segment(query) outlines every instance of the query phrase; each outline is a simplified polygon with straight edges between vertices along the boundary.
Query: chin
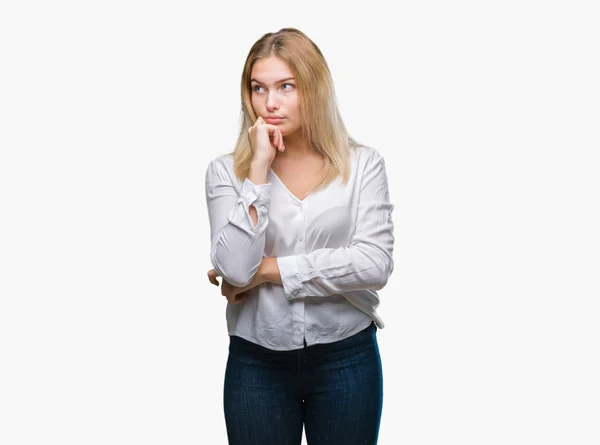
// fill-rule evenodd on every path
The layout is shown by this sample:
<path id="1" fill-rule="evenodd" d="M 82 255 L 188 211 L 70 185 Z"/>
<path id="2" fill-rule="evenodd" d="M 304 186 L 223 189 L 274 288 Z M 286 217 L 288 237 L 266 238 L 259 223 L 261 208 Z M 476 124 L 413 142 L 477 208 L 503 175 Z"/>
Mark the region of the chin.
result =
<path id="1" fill-rule="evenodd" d="M 297 127 L 299 128 L 295 128 L 283 130 L 283 129 L 281 130 L 282 136 L 288 136 L 296 133 L 300 131 L 301 131 L 301 127 Z"/>

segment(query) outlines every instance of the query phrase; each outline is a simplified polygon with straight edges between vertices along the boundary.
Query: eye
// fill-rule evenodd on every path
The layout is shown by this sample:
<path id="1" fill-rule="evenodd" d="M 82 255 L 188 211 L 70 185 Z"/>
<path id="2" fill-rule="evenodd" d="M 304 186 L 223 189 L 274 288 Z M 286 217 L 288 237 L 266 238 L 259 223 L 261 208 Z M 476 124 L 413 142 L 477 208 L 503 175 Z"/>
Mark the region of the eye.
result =
<path id="1" fill-rule="evenodd" d="M 287 83 L 283 84 L 283 86 L 288 85 L 292 87 L 294 87 L 294 85 L 290 83 Z"/>
<path id="2" fill-rule="evenodd" d="M 252 91 L 256 92 L 256 88 L 263 88 L 259 85 L 255 85 L 252 87 Z"/>

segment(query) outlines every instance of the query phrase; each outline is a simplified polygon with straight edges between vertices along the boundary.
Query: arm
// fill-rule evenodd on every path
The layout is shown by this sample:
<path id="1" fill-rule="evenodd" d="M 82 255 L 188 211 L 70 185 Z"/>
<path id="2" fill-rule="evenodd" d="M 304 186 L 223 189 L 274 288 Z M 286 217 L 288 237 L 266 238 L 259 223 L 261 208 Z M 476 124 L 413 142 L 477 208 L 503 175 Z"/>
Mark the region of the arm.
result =
<path id="1" fill-rule="evenodd" d="M 281 274 L 278 264 L 278 258 L 270 257 L 264 257 L 258 272 L 259 280 L 260 284 L 266 282 L 270 282 L 278 284 L 283 285 Z"/>
<path id="2" fill-rule="evenodd" d="M 315 250 L 309 253 L 275 258 L 276 264 L 268 260 L 264 267 L 266 272 L 265 279 L 272 282 L 277 282 L 283 285 L 286 297 L 291 300 L 308 296 L 323 297 L 355 290 L 370 289 L 379 290 L 384 287 L 394 268 L 393 257 L 393 248 L 394 240 L 392 214 L 394 205 L 390 203 L 387 178 L 384 159 L 377 153 L 367 161 L 363 175 L 360 192 L 356 229 L 349 246 L 340 248 L 324 248 Z"/>
<path id="3" fill-rule="evenodd" d="M 223 165 L 214 159 L 207 168 L 205 180 L 205 191 L 211 231 L 211 249 L 210 256 L 211 264 L 223 279 L 234 286 L 243 287 L 250 283 L 258 270 L 263 259 L 266 229 L 268 225 L 268 212 L 270 201 L 271 183 L 266 183 L 268 163 L 253 163 L 248 178 L 246 178 L 238 195 L 232 183 L 232 179 Z"/>

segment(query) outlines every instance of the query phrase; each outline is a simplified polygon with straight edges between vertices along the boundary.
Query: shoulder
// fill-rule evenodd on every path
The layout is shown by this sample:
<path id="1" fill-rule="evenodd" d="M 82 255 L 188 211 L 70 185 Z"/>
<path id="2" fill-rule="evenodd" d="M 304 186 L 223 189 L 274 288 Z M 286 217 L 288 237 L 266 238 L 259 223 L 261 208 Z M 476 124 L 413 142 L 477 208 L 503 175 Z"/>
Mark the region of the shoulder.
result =
<path id="1" fill-rule="evenodd" d="M 354 155 L 357 163 L 359 167 L 364 167 L 370 164 L 384 164 L 385 162 L 383 155 L 375 148 L 368 146 L 364 145 L 360 145 L 354 149 Z"/>
<path id="2" fill-rule="evenodd" d="M 212 159 L 207 166 L 211 167 L 215 167 L 232 168 L 233 166 L 233 155 L 231 154 L 224 154 Z"/>
<path id="3" fill-rule="evenodd" d="M 226 155 L 221 155 L 211 160 L 208 164 L 206 170 L 206 180 L 219 179 L 223 180 L 224 179 L 233 177 L 233 154 L 224 154 Z"/>

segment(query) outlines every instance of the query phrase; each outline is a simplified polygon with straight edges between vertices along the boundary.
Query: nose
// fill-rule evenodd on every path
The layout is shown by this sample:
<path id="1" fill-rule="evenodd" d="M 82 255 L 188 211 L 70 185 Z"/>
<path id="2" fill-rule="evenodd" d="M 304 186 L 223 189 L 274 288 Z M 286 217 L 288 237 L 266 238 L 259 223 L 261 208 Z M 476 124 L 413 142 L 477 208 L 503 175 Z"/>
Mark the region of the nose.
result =
<path id="1" fill-rule="evenodd" d="M 278 109 L 279 105 L 278 107 L 277 96 L 276 98 L 277 93 L 275 92 L 269 92 L 267 97 L 267 101 L 266 106 L 268 110 L 271 110 Z"/>

